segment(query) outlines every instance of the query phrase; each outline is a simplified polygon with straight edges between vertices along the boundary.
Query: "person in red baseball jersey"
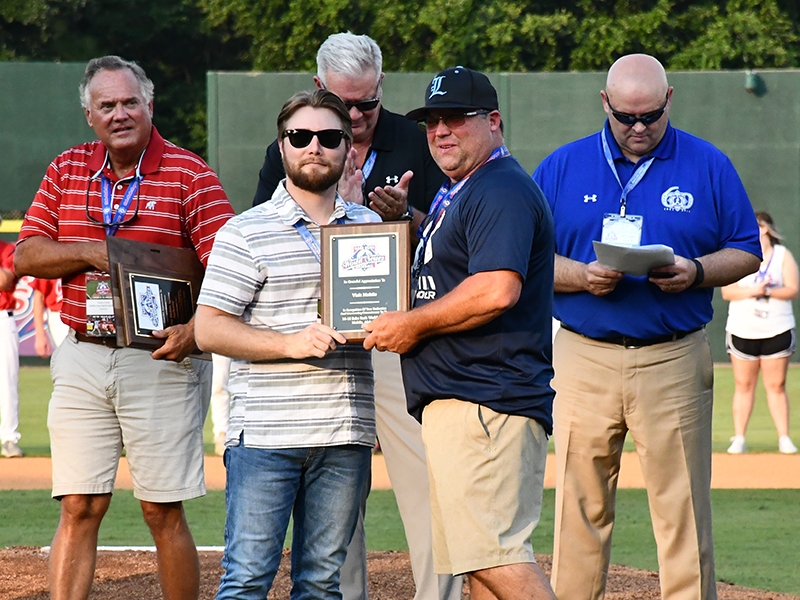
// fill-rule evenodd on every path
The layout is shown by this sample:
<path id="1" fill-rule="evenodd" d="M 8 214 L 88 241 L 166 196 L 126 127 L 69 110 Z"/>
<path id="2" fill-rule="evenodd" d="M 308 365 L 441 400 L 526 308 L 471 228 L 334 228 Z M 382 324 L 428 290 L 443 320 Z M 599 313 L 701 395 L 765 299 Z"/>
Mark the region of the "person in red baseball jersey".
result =
<path id="1" fill-rule="evenodd" d="M 63 279 L 62 318 L 72 331 L 54 353 L 50 363 L 54 386 L 48 416 L 53 466 L 53 497 L 61 501 L 61 518 L 52 543 L 49 567 L 52 598 L 86 599 L 90 592 L 96 556 L 97 532 L 110 503 L 120 453 L 125 448 L 137 497 L 157 548 L 161 588 L 165 598 L 197 600 L 199 585 L 199 560 L 181 502 L 204 494 L 202 429 L 208 407 L 210 363 L 188 357 L 195 348 L 193 322 L 153 333 L 165 341 L 156 351 L 117 346 L 109 281 L 110 270 L 105 239 L 111 236 L 192 249 L 205 265 L 216 232 L 234 213 L 215 173 L 199 157 L 163 139 L 153 124 L 153 85 L 139 65 L 114 56 L 106 56 L 89 61 L 79 92 L 87 121 L 99 139 L 67 150 L 51 163 L 23 223 L 14 263 L 18 275 Z"/>
<path id="2" fill-rule="evenodd" d="M 13 266 L 14 245 L 0 240 L 0 455 L 9 458 L 15 458 L 24 456 L 18 445 L 21 436 L 18 430 L 19 416 L 18 377 L 19 371 L 19 341 L 16 323 L 13 315 L 15 300 L 13 296 L 17 281 Z"/>
<path id="3" fill-rule="evenodd" d="M 60 313 L 63 302 L 61 279 L 52 279 L 34 278 L 30 285 L 34 291 L 33 300 L 33 313 L 35 333 L 35 350 L 40 357 L 46 357 L 51 355 L 55 347 L 61 344 L 69 332 L 69 328 L 61 319 Z"/>

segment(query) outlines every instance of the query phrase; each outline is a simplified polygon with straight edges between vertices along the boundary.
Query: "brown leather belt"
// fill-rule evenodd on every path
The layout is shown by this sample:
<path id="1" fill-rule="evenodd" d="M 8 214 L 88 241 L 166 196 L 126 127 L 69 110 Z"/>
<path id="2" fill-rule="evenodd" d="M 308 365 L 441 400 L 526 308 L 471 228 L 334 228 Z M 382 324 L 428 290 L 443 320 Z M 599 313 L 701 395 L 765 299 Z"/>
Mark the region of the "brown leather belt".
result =
<path id="1" fill-rule="evenodd" d="M 82 342 L 96 344 L 105 346 L 111 348 L 117 348 L 116 337 L 111 337 L 89 336 L 81 333 L 75 332 L 75 337 L 78 342 Z"/>

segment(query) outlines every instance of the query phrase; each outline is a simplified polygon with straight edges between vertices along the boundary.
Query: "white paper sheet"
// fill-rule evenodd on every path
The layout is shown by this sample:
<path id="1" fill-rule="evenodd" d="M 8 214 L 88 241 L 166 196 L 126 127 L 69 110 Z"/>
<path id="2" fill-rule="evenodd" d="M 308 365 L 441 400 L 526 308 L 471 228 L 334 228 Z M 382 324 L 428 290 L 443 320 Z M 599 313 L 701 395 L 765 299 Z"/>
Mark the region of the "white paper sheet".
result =
<path id="1" fill-rule="evenodd" d="M 597 260 L 602 266 L 631 275 L 640 276 L 646 275 L 653 267 L 674 264 L 674 256 L 673 249 L 667 245 L 658 244 L 639 246 L 622 246 L 593 241 L 593 245 L 597 256 Z"/>

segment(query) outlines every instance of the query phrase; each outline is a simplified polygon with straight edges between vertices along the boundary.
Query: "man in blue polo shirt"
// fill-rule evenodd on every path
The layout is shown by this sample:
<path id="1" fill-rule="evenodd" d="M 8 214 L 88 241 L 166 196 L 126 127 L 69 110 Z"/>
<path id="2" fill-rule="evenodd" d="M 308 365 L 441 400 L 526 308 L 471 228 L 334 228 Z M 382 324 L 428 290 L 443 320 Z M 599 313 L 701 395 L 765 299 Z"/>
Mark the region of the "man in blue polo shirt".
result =
<path id="1" fill-rule="evenodd" d="M 432 156 L 449 179 L 439 190 L 420 233 L 413 274 L 413 309 L 408 312 L 386 312 L 365 327 L 370 333 L 364 347 L 400 352 L 409 413 L 421 421 L 430 481 L 434 564 L 437 573 L 468 574 L 472 598 L 529 599 L 555 598 L 541 569 L 536 565 L 530 539 L 540 514 L 544 468 L 552 408 L 551 319 L 554 245 L 551 215 L 543 194 L 505 147 L 496 91 L 485 75 L 460 66 L 440 72 L 427 87 L 425 106 L 405 115 L 425 127 Z"/>
<path id="2" fill-rule="evenodd" d="M 667 119 L 673 93 L 661 64 L 653 56 L 626 55 L 612 65 L 601 98 L 608 118 L 601 132 L 561 147 L 543 161 L 532 177 L 542 188 L 553 212 L 556 240 L 554 316 L 562 322 L 554 346 L 554 436 L 556 447 L 556 521 L 552 583 L 559 600 L 584 600 L 604 597 L 615 511 L 615 491 L 624 439 L 629 430 L 637 447 L 646 484 L 659 558 L 662 598 L 716 598 L 710 500 L 713 365 L 704 326 L 711 320 L 713 287 L 726 285 L 759 268 L 758 228 L 748 197 L 731 161 L 709 143 L 672 127 Z M 674 263 L 654 267 L 647 276 L 633 276 L 598 265 L 592 241 L 615 240 L 629 245 L 664 244 L 674 249 Z"/>

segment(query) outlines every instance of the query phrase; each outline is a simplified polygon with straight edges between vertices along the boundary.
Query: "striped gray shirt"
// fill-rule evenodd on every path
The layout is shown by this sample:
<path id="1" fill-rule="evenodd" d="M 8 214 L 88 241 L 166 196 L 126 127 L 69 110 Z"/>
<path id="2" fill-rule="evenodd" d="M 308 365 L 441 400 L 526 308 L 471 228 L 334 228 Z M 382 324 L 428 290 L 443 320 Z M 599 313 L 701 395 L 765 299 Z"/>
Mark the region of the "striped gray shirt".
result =
<path id="1" fill-rule="evenodd" d="M 284 360 L 257 362 L 233 360 L 229 384 L 231 407 L 227 439 L 229 444 L 237 445 L 242 432 L 245 446 L 256 448 L 284 448 L 328 446 L 350 444 L 375 446 L 375 423 L 371 355 L 359 345 L 347 344 L 321 359 Z M 302 219 L 319 243 L 319 229 L 290 196 L 282 181 L 270 201 L 250 209 L 228 221 L 216 235 L 198 302 L 237 316 L 250 326 L 289 334 L 299 331 L 317 320 L 320 295 L 320 265 L 293 224 Z M 380 222 L 378 215 L 363 206 L 344 202 L 338 195 L 330 224 L 344 217 L 346 222 Z"/>

